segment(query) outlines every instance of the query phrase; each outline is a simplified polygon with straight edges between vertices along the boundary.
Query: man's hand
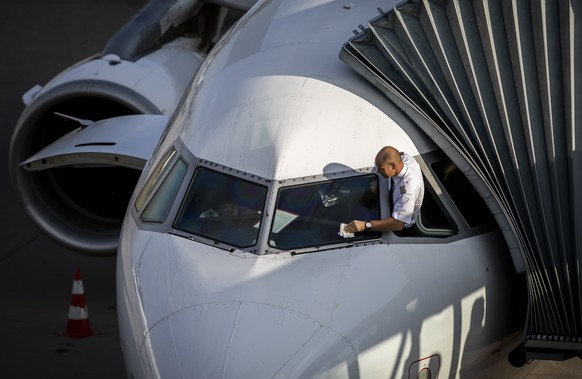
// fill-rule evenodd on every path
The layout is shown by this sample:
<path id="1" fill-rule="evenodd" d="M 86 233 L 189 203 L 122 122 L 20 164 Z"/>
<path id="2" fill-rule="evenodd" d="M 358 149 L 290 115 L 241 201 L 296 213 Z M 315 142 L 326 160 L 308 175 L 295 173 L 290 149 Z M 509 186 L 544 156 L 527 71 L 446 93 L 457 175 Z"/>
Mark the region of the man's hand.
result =
<path id="1" fill-rule="evenodd" d="M 365 221 L 353 220 L 353 221 L 349 223 L 344 227 L 344 231 L 348 233 L 352 233 L 361 232 L 365 230 Z"/>

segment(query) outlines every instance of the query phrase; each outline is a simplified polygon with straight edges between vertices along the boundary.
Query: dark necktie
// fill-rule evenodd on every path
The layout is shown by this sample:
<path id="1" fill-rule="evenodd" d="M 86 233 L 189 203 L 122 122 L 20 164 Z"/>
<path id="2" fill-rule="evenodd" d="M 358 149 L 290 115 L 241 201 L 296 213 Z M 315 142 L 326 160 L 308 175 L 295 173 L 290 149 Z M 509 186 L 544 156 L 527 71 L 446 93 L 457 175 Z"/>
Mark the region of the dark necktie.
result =
<path id="1" fill-rule="evenodd" d="M 394 180 L 391 176 L 390 180 L 389 199 L 389 203 L 390 215 L 391 217 L 394 207 L 394 202 L 393 198 L 394 190 Z"/>

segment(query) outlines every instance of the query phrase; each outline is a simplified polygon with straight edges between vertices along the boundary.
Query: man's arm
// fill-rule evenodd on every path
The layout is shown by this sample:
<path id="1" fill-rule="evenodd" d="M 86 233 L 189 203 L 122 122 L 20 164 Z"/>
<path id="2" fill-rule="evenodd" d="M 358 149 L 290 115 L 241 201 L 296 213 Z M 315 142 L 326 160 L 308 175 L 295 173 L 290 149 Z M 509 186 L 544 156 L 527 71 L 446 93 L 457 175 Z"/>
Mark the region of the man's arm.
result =
<path id="1" fill-rule="evenodd" d="M 385 232 L 390 231 L 399 231 L 403 229 L 405 223 L 391 217 L 386 219 L 376 220 L 370 220 L 371 226 L 369 230 Z M 362 231 L 366 230 L 366 221 L 354 220 L 348 224 L 344 227 L 344 231 L 348 233 L 362 232 Z"/>

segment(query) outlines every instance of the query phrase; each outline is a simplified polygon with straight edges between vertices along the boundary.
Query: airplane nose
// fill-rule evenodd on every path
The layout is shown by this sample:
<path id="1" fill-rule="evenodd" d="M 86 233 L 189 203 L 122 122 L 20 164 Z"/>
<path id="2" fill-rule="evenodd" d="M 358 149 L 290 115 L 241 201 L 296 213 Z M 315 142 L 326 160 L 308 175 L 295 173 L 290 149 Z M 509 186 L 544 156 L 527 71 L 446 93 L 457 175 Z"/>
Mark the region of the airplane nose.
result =
<path id="1" fill-rule="evenodd" d="M 269 305 L 244 302 L 202 304 L 186 308 L 168 316 L 159 322 L 149 331 L 141 354 L 143 363 L 148 362 L 158 377 L 166 378 L 189 377 L 212 378 L 309 378 L 320 376 L 339 378 L 359 377 L 354 349 L 346 339 L 325 325 L 309 317 L 287 309 Z"/>

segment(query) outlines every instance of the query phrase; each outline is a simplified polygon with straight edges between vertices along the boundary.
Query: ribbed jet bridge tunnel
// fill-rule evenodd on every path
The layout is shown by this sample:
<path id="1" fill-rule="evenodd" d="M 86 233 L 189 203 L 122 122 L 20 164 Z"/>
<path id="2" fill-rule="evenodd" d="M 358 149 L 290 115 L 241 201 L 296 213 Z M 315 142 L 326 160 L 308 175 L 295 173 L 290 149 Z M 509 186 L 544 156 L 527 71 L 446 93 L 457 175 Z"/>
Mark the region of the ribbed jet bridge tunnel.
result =
<path id="1" fill-rule="evenodd" d="M 526 355 L 530 358 L 562 359 L 582 353 L 581 265 L 582 247 L 582 0 L 410 0 L 400 4 L 387 13 L 379 9 L 380 16 L 372 20 L 345 44 L 340 54 L 340 58 L 381 90 L 423 128 L 462 170 L 488 203 L 506 238 L 517 270 L 527 273 L 529 306 L 524 338 Z"/>

